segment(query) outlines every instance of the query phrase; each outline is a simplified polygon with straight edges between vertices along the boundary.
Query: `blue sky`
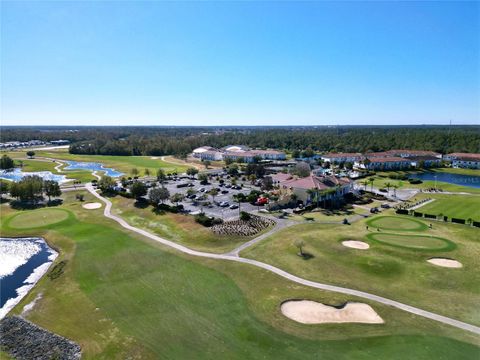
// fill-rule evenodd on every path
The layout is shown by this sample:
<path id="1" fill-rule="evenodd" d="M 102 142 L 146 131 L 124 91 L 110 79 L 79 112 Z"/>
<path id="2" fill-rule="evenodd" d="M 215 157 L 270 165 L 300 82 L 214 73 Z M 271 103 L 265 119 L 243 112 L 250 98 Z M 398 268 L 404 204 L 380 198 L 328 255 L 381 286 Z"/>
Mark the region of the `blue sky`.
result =
<path id="1" fill-rule="evenodd" d="M 122 2 L 104 1 L 13 2 L 1 1 L 1 117 L 3 125 L 312 125 L 335 124 L 415 124 L 480 123 L 480 7 L 478 2 Z"/>

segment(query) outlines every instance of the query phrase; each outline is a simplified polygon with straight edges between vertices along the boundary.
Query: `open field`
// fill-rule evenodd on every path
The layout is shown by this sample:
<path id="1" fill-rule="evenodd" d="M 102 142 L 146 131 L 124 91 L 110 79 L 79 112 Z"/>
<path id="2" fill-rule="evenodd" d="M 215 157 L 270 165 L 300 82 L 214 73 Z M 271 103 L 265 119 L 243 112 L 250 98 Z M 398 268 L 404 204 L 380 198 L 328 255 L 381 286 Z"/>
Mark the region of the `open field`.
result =
<path id="1" fill-rule="evenodd" d="M 183 172 L 189 167 L 181 164 L 172 164 L 161 160 L 160 157 L 153 159 L 149 156 L 116 156 L 88 155 L 72 154 L 68 153 L 68 149 L 56 149 L 58 150 L 36 151 L 36 157 L 42 157 L 53 158 L 61 160 L 67 160 L 87 162 L 97 162 L 102 163 L 105 167 L 109 167 L 124 173 L 129 176 L 132 168 L 137 168 L 142 176 L 145 169 L 149 169 L 153 176 L 160 167 L 167 172 Z M 26 157 L 25 151 L 14 151 L 5 153 L 14 158 L 20 159 Z"/>
<path id="2" fill-rule="evenodd" d="M 464 219 L 473 219 L 480 222 L 480 196 L 458 195 L 426 194 L 422 194 L 415 197 L 418 199 L 427 198 L 435 199 L 436 200 L 420 207 L 417 211 L 424 213 L 437 215 L 441 214 L 450 218 L 452 217 Z"/>
<path id="3" fill-rule="evenodd" d="M 242 252 L 241 255 L 268 263 L 307 279 L 355 288 L 392 298 L 432 311 L 480 325 L 480 318 L 477 308 L 480 297 L 480 290 L 477 285 L 480 280 L 477 270 L 480 253 L 479 230 L 474 228 L 435 222 L 433 228 L 423 231 L 387 231 L 391 233 L 397 233 L 394 240 L 401 245 L 410 244 L 408 248 L 369 240 L 368 236 L 389 235 L 371 228 L 366 231 L 366 221 L 362 220 L 351 225 L 307 224 L 298 225 L 283 230 Z M 453 270 L 429 266 L 426 260 L 434 256 L 450 258 L 460 261 L 465 267 Z M 347 248 L 340 243 L 346 240 L 366 241 L 371 247 L 367 250 L 359 250 Z M 306 243 L 304 251 L 313 256 L 308 260 L 301 259 L 293 242 L 300 239 Z M 417 251 L 410 246 L 425 246 L 425 241 L 430 241 L 431 250 Z M 449 240 L 455 244 L 455 249 L 442 240 L 430 239 L 430 236 Z M 400 224 L 408 218 L 398 216 Z M 413 235 L 425 236 L 413 240 Z M 390 243 L 393 239 L 381 239 Z M 438 249 L 439 245 L 444 246 L 443 250 Z M 376 217 L 381 219 L 383 214 Z"/>
<path id="4" fill-rule="evenodd" d="M 46 328 L 79 342 L 83 348 L 84 358 L 186 358 L 207 359 L 218 358 L 241 359 L 249 358 L 294 359 L 316 358 L 339 359 L 415 358 L 422 359 L 474 358 L 478 351 L 478 339 L 466 332 L 374 303 L 368 303 L 387 323 L 379 325 L 346 324 L 304 325 L 285 318 L 279 310 L 281 302 L 290 298 L 305 298 L 324 303 L 337 304 L 358 299 L 304 287 L 287 281 L 272 274 L 247 265 L 185 256 L 119 228 L 115 223 L 98 215 L 102 210 L 89 211 L 82 208 L 72 192 L 65 194 L 65 204 L 60 206 L 74 215 L 66 221 L 50 227 L 27 230 L 2 228 L 2 236 L 42 235 L 61 253 L 56 262 L 67 261 L 63 274 L 54 280 L 44 277 L 15 310 L 16 314 L 39 293 L 44 294 L 26 318 Z M 2 224 L 18 212 L 2 204 Z M 94 200 L 89 193 L 84 199 L 89 202 Z"/>

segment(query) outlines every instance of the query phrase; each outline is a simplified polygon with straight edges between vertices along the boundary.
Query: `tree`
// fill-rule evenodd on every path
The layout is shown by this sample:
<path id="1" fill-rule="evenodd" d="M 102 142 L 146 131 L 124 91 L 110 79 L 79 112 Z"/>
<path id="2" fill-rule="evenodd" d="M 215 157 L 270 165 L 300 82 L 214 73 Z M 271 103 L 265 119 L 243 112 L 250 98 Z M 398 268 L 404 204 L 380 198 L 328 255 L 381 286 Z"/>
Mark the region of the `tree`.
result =
<path id="1" fill-rule="evenodd" d="M 232 196 L 233 200 L 237 202 L 238 206 L 239 215 L 240 217 L 241 209 L 241 201 L 245 199 L 245 195 L 243 193 L 239 193 Z"/>
<path id="2" fill-rule="evenodd" d="M 10 187 L 8 182 L 1 180 L 0 181 L 0 197 L 4 196 L 3 195 L 8 193 Z"/>
<path id="3" fill-rule="evenodd" d="M 147 194 L 147 188 L 145 184 L 143 182 L 139 181 L 135 181 L 130 187 L 130 192 L 135 199 L 139 200 L 139 199 Z"/>
<path id="4" fill-rule="evenodd" d="M 242 211 L 240 213 L 240 220 L 244 221 L 248 221 L 251 219 L 251 215 L 248 212 Z"/>
<path id="5" fill-rule="evenodd" d="M 139 172 L 140 171 L 136 168 L 132 168 L 130 171 L 130 172 L 133 177 L 138 176 Z"/>
<path id="6" fill-rule="evenodd" d="M 26 154 L 29 158 L 33 158 L 35 156 L 35 152 L 31 150 L 29 151 L 27 151 Z"/>
<path id="7" fill-rule="evenodd" d="M 262 183 L 262 190 L 269 190 L 273 189 L 273 180 L 271 176 L 267 176 L 263 178 Z"/>
<path id="8" fill-rule="evenodd" d="M 228 166 L 227 171 L 229 175 L 234 176 L 238 174 L 238 169 L 239 169 L 237 164 L 233 163 Z"/>
<path id="9" fill-rule="evenodd" d="M 198 180 L 199 180 L 201 185 L 207 185 L 208 183 L 208 176 L 204 173 L 200 173 L 198 176 Z"/>
<path id="10" fill-rule="evenodd" d="M 193 168 L 188 168 L 186 172 L 187 174 L 187 175 L 191 176 L 195 176 L 199 171 L 198 169 L 191 167 Z"/>
<path id="11" fill-rule="evenodd" d="M 367 186 L 369 182 L 367 181 L 369 180 L 365 180 L 360 183 L 363 185 L 364 185 L 364 190 L 366 191 L 367 190 Z"/>
<path id="12" fill-rule="evenodd" d="M 304 255 L 303 249 L 305 246 L 305 242 L 303 240 L 299 239 L 295 241 L 294 245 L 299 249 L 299 253 L 298 255 L 303 257 Z"/>
<path id="13" fill-rule="evenodd" d="M 112 177 L 105 175 L 97 182 L 98 186 L 102 192 L 103 193 L 107 193 L 112 192 L 114 187 L 115 187 L 116 183 L 114 179 Z"/>
<path id="14" fill-rule="evenodd" d="M 10 185 L 10 193 L 13 197 L 18 198 L 22 201 L 31 201 L 36 202 L 36 200 L 42 196 L 43 192 L 43 179 L 36 175 L 31 176 L 27 176 L 23 178 L 19 181 Z"/>
<path id="15" fill-rule="evenodd" d="M 373 186 L 375 179 L 376 178 L 372 177 L 368 179 L 369 182 L 371 186 L 371 192 L 373 192 Z"/>
<path id="16" fill-rule="evenodd" d="M 393 184 L 392 187 L 394 191 L 394 197 L 396 197 L 396 191 L 399 187 L 399 185 Z"/>
<path id="17" fill-rule="evenodd" d="M 184 195 L 181 193 L 176 193 L 171 196 L 170 201 L 176 204 L 177 208 L 178 207 L 178 203 L 182 201 L 184 199 Z"/>
<path id="18" fill-rule="evenodd" d="M 219 195 L 218 194 L 218 190 L 214 188 L 215 189 L 211 189 L 209 192 L 209 194 L 212 198 L 212 201 L 214 204 L 215 200 L 215 196 Z"/>
<path id="19" fill-rule="evenodd" d="M 76 200 L 80 201 L 81 202 L 85 201 L 84 200 L 84 195 L 82 194 L 76 194 L 75 196 Z"/>
<path id="20" fill-rule="evenodd" d="M 205 169 L 208 169 L 211 164 L 211 161 L 207 160 L 203 160 L 203 163 L 205 167 Z"/>
<path id="21" fill-rule="evenodd" d="M 393 184 L 389 182 L 386 182 L 384 185 L 387 190 L 387 194 L 388 192 L 389 194 L 390 188 L 392 188 Z"/>
<path id="22" fill-rule="evenodd" d="M 158 187 L 160 188 L 155 188 L 150 190 L 149 194 L 149 198 L 151 202 L 154 206 L 158 206 L 160 202 L 161 203 L 162 203 L 170 197 L 169 190 L 164 187 Z"/>
<path id="23" fill-rule="evenodd" d="M 43 185 L 45 194 L 48 196 L 49 202 L 51 201 L 51 197 L 57 197 L 61 196 L 62 193 L 58 182 L 51 180 L 45 180 Z"/>
<path id="24" fill-rule="evenodd" d="M 159 184 L 163 184 L 164 183 L 166 179 L 166 175 L 163 169 L 161 168 L 157 170 L 157 180 L 161 183 Z"/>
<path id="25" fill-rule="evenodd" d="M 292 158 L 297 159 L 295 158 L 299 158 L 301 154 L 299 150 L 297 149 L 296 149 L 292 151 Z"/>
<path id="26" fill-rule="evenodd" d="M 14 167 L 14 161 L 7 155 L 3 155 L 0 160 L 0 169 L 4 170 L 13 169 Z"/>
<path id="27" fill-rule="evenodd" d="M 311 172 L 310 166 L 308 163 L 304 162 L 300 162 L 296 164 L 295 168 L 294 173 L 300 177 L 306 177 L 310 175 L 310 170 Z"/>
<path id="28" fill-rule="evenodd" d="M 149 168 L 145 168 L 144 171 L 144 175 L 146 176 L 150 176 L 150 172 Z"/>

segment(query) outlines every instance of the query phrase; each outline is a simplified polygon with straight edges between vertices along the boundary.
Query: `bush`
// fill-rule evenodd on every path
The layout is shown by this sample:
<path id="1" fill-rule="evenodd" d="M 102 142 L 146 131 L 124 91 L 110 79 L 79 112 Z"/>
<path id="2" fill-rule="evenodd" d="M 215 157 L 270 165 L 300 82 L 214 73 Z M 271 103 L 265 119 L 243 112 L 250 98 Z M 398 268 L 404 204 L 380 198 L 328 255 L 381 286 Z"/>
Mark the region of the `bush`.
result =
<path id="1" fill-rule="evenodd" d="M 453 218 L 452 217 L 451 222 L 454 223 L 465 224 L 465 219 Z"/>
<path id="2" fill-rule="evenodd" d="M 405 209 L 397 209 L 396 212 L 397 214 L 408 215 L 409 211 Z"/>
<path id="3" fill-rule="evenodd" d="M 413 184 L 422 184 L 423 182 L 423 181 L 419 179 L 415 179 L 411 178 L 407 180 L 410 182 L 408 183 Z"/>
<path id="4" fill-rule="evenodd" d="M 251 215 L 248 213 L 244 211 L 241 211 L 240 216 L 240 220 L 245 221 L 247 221 L 251 219 Z"/>
<path id="5" fill-rule="evenodd" d="M 435 219 L 438 217 L 436 215 L 430 214 L 424 214 L 425 219 L 426 218 Z"/>
<path id="6" fill-rule="evenodd" d="M 478 221 L 474 221 L 473 220 L 472 225 L 476 227 L 480 227 L 480 222 Z"/>
<path id="7" fill-rule="evenodd" d="M 200 224 L 206 227 L 210 227 L 213 226 L 214 222 L 214 219 L 215 218 L 206 216 L 204 213 L 200 213 L 202 214 L 195 215 L 195 221 Z"/>
<path id="8" fill-rule="evenodd" d="M 414 211 L 416 212 L 413 213 L 414 217 L 422 217 L 423 215 L 423 213 L 419 212 Z"/>

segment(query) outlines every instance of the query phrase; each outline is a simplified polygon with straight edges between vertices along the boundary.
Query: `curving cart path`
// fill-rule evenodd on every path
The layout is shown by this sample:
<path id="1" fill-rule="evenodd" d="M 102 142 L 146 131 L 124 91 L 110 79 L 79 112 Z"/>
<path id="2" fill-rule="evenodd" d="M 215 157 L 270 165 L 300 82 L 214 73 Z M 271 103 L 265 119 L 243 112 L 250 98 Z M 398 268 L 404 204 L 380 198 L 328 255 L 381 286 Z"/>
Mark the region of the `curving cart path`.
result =
<path id="1" fill-rule="evenodd" d="M 243 258 L 237 255 L 240 250 L 238 248 L 227 254 L 219 254 L 197 251 L 163 238 L 144 230 L 130 225 L 123 219 L 111 213 L 112 204 L 109 200 L 98 194 L 91 184 L 87 184 L 86 188 L 89 192 L 100 200 L 105 203 L 104 216 L 113 220 L 120 224 L 124 228 L 175 249 L 189 255 L 221 260 L 234 261 L 251 265 L 261 268 L 276 274 L 289 280 L 303 285 L 324 290 L 355 296 L 390 306 L 420 316 L 480 335 L 480 327 L 424 310 L 393 300 L 358 290 L 320 283 L 301 278 L 271 265 L 251 259 Z M 257 242 L 255 239 L 247 243 L 248 245 L 244 247 L 241 250 Z M 274 230 L 279 228 L 274 229 L 258 238 L 263 239 L 267 234 L 271 234 Z M 92 174 L 98 178 L 101 178 L 95 173 Z"/>

